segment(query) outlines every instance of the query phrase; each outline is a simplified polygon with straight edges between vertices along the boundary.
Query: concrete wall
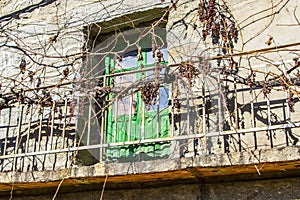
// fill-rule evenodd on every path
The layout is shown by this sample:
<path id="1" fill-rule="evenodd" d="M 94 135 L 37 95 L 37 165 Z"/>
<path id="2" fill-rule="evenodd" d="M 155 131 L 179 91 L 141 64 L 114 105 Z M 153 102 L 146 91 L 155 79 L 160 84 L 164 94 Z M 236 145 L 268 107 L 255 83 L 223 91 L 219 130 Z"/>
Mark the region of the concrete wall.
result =
<path id="1" fill-rule="evenodd" d="M 300 198 L 299 187 L 299 178 L 285 178 L 287 179 L 241 182 L 233 182 L 209 184 L 190 184 L 180 185 L 179 181 L 176 185 L 167 186 L 156 188 L 149 188 L 126 190 L 104 190 L 102 200 L 117 200 L 121 199 L 128 200 L 138 200 L 142 199 L 149 200 L 193 200 L 225 200 L 229 199 L 238 200 L 254 199 L 261 200 L 270 199 L 277 200 L 286 199 L 295 200 Z M 56 199 L 61 200 L 77 199 L 80 197 L 81 200 L 95 200 L 100 198 L 102 191 L 101 185 L 99 185 L 99 189 L 95 191 L 76 192 L 65 194 L 59 194 Z M 44 196 L 22 196 L 24 197 L 13 196 L 13 199 L 17 200 L 25 199 L 29 200 L 46 199 L 52 199 L 53 195 L 46 195 Z M 6 198 L 0 198 L 1 199 L 8 199 Z"/>
<path id="2" fill-rule="evenodd" d="M 240 77 L 247 78 L 251 73 L 250 68 L 255 71 L 255 81 L 264 81 L 267 73 L 268 78 L 284 73 L 294 65 L 293 57 L 298 57 L 292 49 L 296 50 L 298 46 L 283 49 L 279 51 L 255 53 L 244 56 L 233 56 L 239 67 L 236 80 L 221 73 L 220 79 L 231 79 L 218 85 L 218 68 L 216 60 L 210 61 L 208 65 L 203 64 L 203 59 L 223 54 L 220 46 L 211 44 L 210 36 L 203 42 L 202 33 L 203 24 L 199 23 L 197 11 L 199 1 L 179 1 L 177 8 L 170 13 L 167 27 L 169 32 L 168 38 L 171 62 L 178 63 L 189 60 L 194 61 L 206 81 L 205 91 L 211 100 L 211 110 L 207 117 L 211 127 L 206 127 L 207 132 L 217 132 L 221 129 L 230 130 L 256 128 L 285 123 L 289 120 L 298 121 L 299 115 L 297 102 L 295 106 L 295 112 L 290 112 L 287 103 L 288 90 L 281 87 L 274 87 L 265 98 L 260 88 L 250 91 L 248 84 L 233 84 Z M 225 2 L 224 7 L 228 6 L 239 32 L 238 40 L 234 47 L 234 53 L 275 47 L 286 44 L 291 44 L 299 42 L 297 34 L 299 30 L 299 17 L 300 13 L 298 1 L 265 1 L 245 0 Z M 286 130 L 260 131 L 243 134 L 235 134 L 231 136 L 209 137 L 205 140 L 200 140 L 200 150 L 204 146 L 209 147 L 207 151 L 216 153 L 220 152 L 279 147 L 297 144 L 299 139 L 297 133 L 299 129 L 292 129 L 291 133 Z M 196 87 L 192 87 L 194 97 L 201 97 L 201 91 Z M 198 99 L 190 102 L 190 105 L 195 105 L 201 108 L 202 101 Z M 203 115 L 190 125 L 203 123 Z M 221 62 L 221 66 L 229 66 L 225 58 Z M 273 38 L 270 46 L 266 43 L 271 36 Z M 288 77 L 296 77 L 291 72 Z M 202 87 L 200 78 L 198 86 Z M 187 88 L 181 93 L 183 97 Z M 223 91 L 227 86 L 227 94 Z M 199 127 L 200 133 L 204 127 Z M 217 101 L 221 97 L 221 104 Z M 229 105 L 226 109 L 226 100 Z"/>
<path id="3" fill-rule="evenodd" d="M 33 88 L 66 83 L 70 81 L 77 81 L 85 79 L 84 74 L 89 72 L 84 71 L 84 50 L 89 42 L 86 30 L 89 25 L 114 19 L 124 15 L 129 15 L 137 11 L 141 12 L 150 9 L 168 7 L 168 2 L 152 1 L 143 2 L 137 1 L 76 1 L 71 3 L 64 1 L 49 1 L 49 3 L 40 3 L 40 1 L 1 1 L 1 9 L 0 14 L 3 28 L 7 37 L 0 37 L 1 45 L 6 42 L 7 46 L 1 46 L 0 62 L 2 63 L 0 69 L 3 78 L 1 90 L 1 94 L 9 94 L 11 98 L 15 96 L 11 90 L 18 92 L 22 90 L 29 90 Z M 54 101 L 60 102 L 60 106 L 56 107 L 54 124 L 49 125 L 49 117 L 51 113 L 52 106 L 41 107 L 36 105 L 32 106 L 32 117 L 29 113 L 31 106 L 25 106 L 20 127 L 19 126 L 21 106 L 17 105 L 10 110 L 6 107 L 1 113 L 0 122 L 1 126 L 0 133 L 2 144 L 10 143 L 6 150 L 6 154 L 19 153 L 25 153 L 24 147 L 25 143 L 21 142 L 19 151 L 14 150 L 16 141 L 18 137 L 25 141 L 28 133 L 30 137 L 28 152 L 34 152 L 38 149 L 43 151 L 62 148 L 62 140 L 66 141 L 73 137 L 65 147 L 73 147 L 76 119 L 76 106 L 73 108 L 75 116 L 71 119 L 70 102 L 75 92 L 85 94 L 89 92 L 75 84 L 68 84 L 63 87 L 56 87 L 47 89 Z M 22 170 L 33 170 L 52 169 L 55 162 L 56 168 L 68 166 L 70 156 L 62 154 L 58 159 L 53 155 L 38 157 L 32 157 L 27 161 L 17 159 L 18 166 L 13 168 L 14 158 L 3 161 L 2 171 L 8 171 L 13 169 Z M 43 98 L 42 89 L 25 92 L 25 96 L 38 101 Z M 66 113 L 67 127 L 63 128 L 64 120 L 59 120 L 58 109 L 62 109 L 62 116 Z M 50 126 L 55 126 L 54 129 L 53 144 L 49 144 Z M 19 66 L 23 58 L 26 63 L 26 69 L 21 74 Z M 68 76 L 64 77 L 63 72 L 66 68 L 70 71 Z M 63 129 L 72 135 L 65 134 L 66 138 L 62 138 Z M 67 108 L 63 103 L 68 98 Z M 26 10 L 19 15 L 18 10 Z M 41 141 L 37 140 L 41 131 Z M 33 72 L 32 79 L 28 76 Z M 25 49 L 26 55 L 23 51 L 19 49 Z M 42 125 L 38 122 L 42 119 Z M 32 127 L 28 132 L 28 126 Z M 142 17 L 138 15 L 131 17 Z M 37 130 L 39 126 L 42 131 Z"/>
<path id="4" fill-rule="evenodd" d="M 123 26 L 124 20 L 121 16 L 125 15 L 143 21 L 140 17 L 148 11 L 155 8 L 168 8 L 168 2 L 154 1 L 141 2 L 127 0 L 129 1 L 105 1 L 101 2 L 89 1 L 78 1 L 71 3 L 64 1 L 57 1 L 44 6 L 44 4 L 34 7 L 33 11 L 23 13 L 19 15 L 8 15 L 16 10 L 30 8 L 39 1 L 5 1 L 1 2 L 4 30 L 8 30 L 9 35 L 7 44 L 26 49 L 31 59 L 15 48 L 1 47 L 3 65 L 2 72 L 3 77 L 13 77 L 17 82 L 8 79 L 2 83 L 2 93 L 9 93 L 12 86 L 15 91 L 23 87 L 19 82 L 28 85 L 29 89 L 35 87 L 39 77 L 41 81 L 41 86 L 51 85 L 84 78 L 83 59 L 83 49 L 87 46 L 86 27 L 91 24 L 96 23 L 101 27 L 100 35 L 112 31 L 115 26 Z M 167 26 L 167 35 L 170 65 L 187 61 L 193 61 L 202 74 L 196 82 L 195 87 L 188 88 L 183 77 L 178 83 L 180 88 L 179 97 L 183 100 L 181 104 L 181 119 L 187 118 L 186 112 L 190 109 L 190 123 L 186 125 L 183 119 L 181 128 L 177 134 L 186 133 L 192 129 L 194 133 L 211 132 L 217 132 L 223 129 L 226 123 L 232 125 L 228 130 L 234 130 L 234 128 L 253 128 L 266 126 L 268 119 L 272 124 L 286 123 L 287 119 L 296 122 L 299 115 L 297 108 L 295 113 L 290 113 L 286 101 L 287 92 L 273 90 L 268 98 L 272 100 L 271 104 L 264 96 L 259 89 L 250 94 L 249 89 L 244 92 L 238 92 L 234 98 L 235 90 L 242 90 L 248 87 L 244 85 L 239 85 L 235 88 L 234 84 L 227 82 L 219 84 L 216 61 L 206 62 L 206 58 L 215 56 L 220 53 L 220 47 L 211 44 L 210 36 L 203 42 L 202 38 L 202 25 L 197 19 L 198 1 L 177 1 L 176 8 L 171 6 Z M 235 52 L 246 51 L 297 42 L 297 17 L 299 13 L 299 4 L 296 0 L 285 2 L 249 1 L 233 1 L 224 6 L 229 8 L 240 32 L 238 41 L 235 47 Z M 231 137 L 213 137 L 197 141 L 198 149 L 202 149 L 198 154 L 214 153 L 228 151 L 238 151 L 242 149 L 248 149 L 278 147 L 296 144 L 298 139 L 293 132 L 281 131 L 268 132 L 263 131 L 244 135 L 235 135 Z M 264 80 L 266 72 L 279 73 L 281 68 L 291 68 L 295 54 L 291 53 L 292 49 L 273 53 L 262 53 L 251 58 L 241 57 L 239 75 L 245 77 L 249 75 L 249 64 L 257 71 L 256 80 Z M 49 91 L 55 100 L 59 100 L 71 90 L 86 93 L 76 85 L 70 85 L 63 88 L 54 88 Z M 203 79 L 205 83 L 205 98 L 211 100 L 211 106 L 205 116 L 201 116 L 203 102 L 201 90 Z M 221 92 L 226 84 L 231 92 L 227 98 L 233 97 L 229 110 L 225 108 L 224 96 Z M 195 143 L 191 141 L 184 141 L 177 145 L 193 154 Z M 24 56 L 27 66 L 24 74 L 20 73 L 18 67 Z M 7 110 L 1 116 L 1 123 L 4 127 L 8 124 Z M 70 75 L 63 79 L 63 71 L 68 67 Z M 11 121 L 17 133 L 17 120 L 15 116 Z M 270 46 L 265 43 L 271 35 L 273 40 Z M 14 116 L 19 115 L 19 110 L 14 108 L 12 112 Z M 251 109 L 251 98 L 254 99 L 254 114 Z M 268 103 L 272 107 L 270 111 L 272 119 L 268 116 Z M 29 71 L 35 72 L 32 81 L 29 77 Z M 3 128 L 0 133 L 5 137 L 7 129 Z M 285 61 L 286 65 L 277 66 L 276 63 Z M 35 96 L 34 92 L 27 92 L 27 96 Z M 203 118 L 207 118 L 207 123 L 203 122 Z M 244 9 L 250 12 L 245 15 Z M 290 33 L 287 38 L 284 32 Z M 37 91 L 37 95 L 41 95 L 41 91 Z M 227 65 L 226 58 L 223 65 Z M 279 86 L 275 89 L 283 90 Z M 260 12 L 264 7 L 266 11 Z M 6 40 L 2 37 L 1 42 Z"/>

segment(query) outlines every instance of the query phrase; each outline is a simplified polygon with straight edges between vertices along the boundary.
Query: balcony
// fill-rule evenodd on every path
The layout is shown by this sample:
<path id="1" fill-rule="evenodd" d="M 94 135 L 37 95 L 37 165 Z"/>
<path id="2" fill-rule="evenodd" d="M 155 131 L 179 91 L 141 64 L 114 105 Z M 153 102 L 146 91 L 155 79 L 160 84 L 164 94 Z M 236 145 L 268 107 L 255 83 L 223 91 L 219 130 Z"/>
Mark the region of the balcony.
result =
<path id="1" fill-rule="evenodd" d="M 176 77 L 179 72 L 178 66 L 169 66 L 163 63 L 153 66 L 148 66 L 139 69 L 119 71 L 99 77 L 104 85 L 95 87 L 89 93 L 83 93 L 78 90 L 58 101 L 52 100 L 46 103 L 32 104 L 17 102 L 2 108 L 1 113 L 1 172 L 17 171 L 21 172 L 32 171 L 54 170 L 76 166 L 85 166 L 97 163 L 127 163 L 148 161 L 162 159 L 173 159 L 185 157 L 204 157 L 211 154 L 216 155 L 221 155 L 225 153 L 258 151 L 267 149 L 280 148 L 297 144 L 298 138 L 295 133 L 299 126 L 297 119 L 297 111 L 292 113 L 286 99 L 277 94 L 264 97 L 259 92 L 262 88 L 243 89 L 238 86 L 231 90 L 228 84 L 225 88 L 219 72 L 214 72 L 209 75 L 198 75 L 192 85 L 184 82 L 184 77 L 180 80 Z M 159 87 L 156 91 L 155 99 L 149 100 L 147 105 L 141 96 L 152 90 L 148 88 L 144 94 L 142 90 L 144 86 L 154 86 L 154 76 Z"/>
<path id="2" fill-rule="evenodd" d="M 208 74 L 202 68 L 191 80 L 183 74 L 193 67 L 188 62 L 177 65 L 168 65 L 164 61 L 154 65 L 142 65 L 135 69 L 115 71 L 99 76 L 97 85 L 82 89 L 81 86 L 59 99 L 50 98 L 44 91 L 45 98 L 37 102 L 14 101 L 2 106 L 1 113 L 1 185 L 1 194 L 6 195 L 14 187 L 18 194 L 32 194 L 28 188 L 39 188 L 42 193 L 54 192 L 58 187 L 63 192 L 71 192 L 74 185 L 80 186 L 78 190 L 90 189 L 107 182 L 107 187 L 113 189 L 157 186 L 165 184 L 226 181 L 245 180 L 291 176 L 299 174 L 298 138 L 297 132 L 299 128 L 297 98 L 293 99 L 294 107 L 293 113 L 285 92 L 277 91 L 264 96 L 260 87 L 247 88 L 243 85 L 226 81 L 223 74 L 217 69 Z M 23 96 L 29 96 L 31 91 L 25 91 Z M 4 94 L 3 99 L 10 97 L 13 94 Z M 150 95 L 149 91 L 154 91 L 155 95 Z M 154 90 L 155 84 L 159 86 Z"/>

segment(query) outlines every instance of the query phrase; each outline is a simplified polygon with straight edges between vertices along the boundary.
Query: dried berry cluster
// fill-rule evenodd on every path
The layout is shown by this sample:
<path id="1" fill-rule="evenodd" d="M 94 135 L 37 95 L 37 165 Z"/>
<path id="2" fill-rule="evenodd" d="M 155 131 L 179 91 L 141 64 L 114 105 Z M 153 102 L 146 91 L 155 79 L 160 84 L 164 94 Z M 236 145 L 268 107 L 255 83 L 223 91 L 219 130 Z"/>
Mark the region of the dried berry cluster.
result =
<path id="1" fill-rule="evenodd" d="M 50 92 L 47 90 L 43 90 L 42 92 L 42 96 L 40 97 L 38 102 L 40 105 L 47 106 L 51 106 L 53 102 Z"/>
<path id="2" fill-rule="evenodd" d="M 187 79 L 190 86 L 192 86 L 194 82 L 195 77 L 199 75 L 200 73 L 198 69 L 191 63 L 187 62 L 185 62 L 180 64 L 178 69 L 179 71 L 179 75 L 180 73 L 181 77 L 183 77 Z"/>
<path id="3" fill-rule="evenodd" d="M 271 87 L 268 81 L 267 76 L 263 82 L 263 83 L 262 91 L 263 93 L 265 99 L 269 93 L 270 95 L 271 89 Z"/>
<path id="4" fill-rule="evenodd" d="M 268 82 L 266 81 L 264 81 L 262 91 L 265 99 L 270 92 L 271 92 L 271 88 Z"/>
<path id="5" fill-rule="evenodd" d="M 155 104 L 156 100 L 157 97 L 159 93 L 158 94 L 159 88 L 159 84 L 152 83 L 150 82 L 145 85 L 140 87 L 139 89 L 141 93 L 141 98 L 146 105 L 149 106 Z"/>
<path id="6" fill-rule="evenodd" d="M 212 44 L 218 44 L 222 45 L 222 52 L 227 55 L 228 49 L 233 49 L 233 42 L 237 43 L 238 37 L 238 31 L 235 24 L 231 14 L 230 13 L 227 8 L 223 5 L 218 4 L 215 0 L 200 0 L 198 12 L 199 19 L 202 24 L 203 29 L 202 30 L 202 34 L 203 40 L 207 40 L 206 39 L 209 34 L 212 38 Z"/>
<path id="7" fill-rule="evenodd" d="M 287 102 L 289 109 L 290 112 L 295 112 L 294 105 L 295 107 L 295 102 L 293 98 L 293 93 L 289 92 L 288 96 L 287 97 Z"/>
<path id="8" fill-rule="evenodd" d="M 294 105 L 295 107 L 295 102 L 293 98 L 293 92 L 290 91 L 288 87 L 288 86 L 290 83 L 287 77 L 286 76 L 282 76 L 280 80 L 280 85 L 282 86 L 283 90 L 288 90 L 288 94 L 286 100 L 290 112 L 295 112 Z"/>
<path id="9" fill-rule="evenodd" d="M 296 58 L 293 58 L 294 63 L 294 67 L 292 68 L 296 68 L 300 66 L 300 62 L 298 57 L 294 57 Z"/>

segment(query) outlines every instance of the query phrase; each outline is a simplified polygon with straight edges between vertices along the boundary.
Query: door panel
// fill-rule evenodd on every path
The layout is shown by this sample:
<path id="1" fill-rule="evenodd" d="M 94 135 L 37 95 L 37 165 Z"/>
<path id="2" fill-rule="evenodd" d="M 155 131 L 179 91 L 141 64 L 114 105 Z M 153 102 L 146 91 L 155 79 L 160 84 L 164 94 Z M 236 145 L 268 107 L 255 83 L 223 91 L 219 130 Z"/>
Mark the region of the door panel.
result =
<path id="1" fill-rule="evenodd" d="M 147 108 L 141 98 L 141 94 L 134 85 L 137 81 L 149 79 L 153 79 L 153 72 L 143 73 L 145 72 L 140 72 L 109 78 L 106 81 L 107 85 L 113 88 L 115 92 L 111 94 L 107 97 L 107 102 L 112 102 L 108 109 L 107 118 L 106 139 L 108 143 L 130 141 L 135 141 L 145 139 L 163 138 L 169 136 L 170 124 L 168 105 L 168 97 L 169 93 L 167 88 L 160 87 L 159 105 L 152 105 Z M 129 161 L 129 160 L 134 159 L 147 160 L 160 157 L 167 157 L 170 152 L 169 143 L 161 142 L 157 143 L 134 145 L 128 145 L 120 147 L 107 148 L 106 155 L 109 160 Z M 137 61 L 136 57 L 130 56 L 122 59 L 122 62 L 115 61 L 112 57 L 108 57 L 105 59 L 106 75 L 110 74 L 114 70 L 116 72 L 137 70 L 141 68 L 141 66 L 147 67 L 147 59 L 151 52 L 142 52 L 143 60 L 141 61 Z M 132 67 L 132 63 L 136 63 L 136 66 Z M 117 66 L 114 66 L 115 62 Z"/>

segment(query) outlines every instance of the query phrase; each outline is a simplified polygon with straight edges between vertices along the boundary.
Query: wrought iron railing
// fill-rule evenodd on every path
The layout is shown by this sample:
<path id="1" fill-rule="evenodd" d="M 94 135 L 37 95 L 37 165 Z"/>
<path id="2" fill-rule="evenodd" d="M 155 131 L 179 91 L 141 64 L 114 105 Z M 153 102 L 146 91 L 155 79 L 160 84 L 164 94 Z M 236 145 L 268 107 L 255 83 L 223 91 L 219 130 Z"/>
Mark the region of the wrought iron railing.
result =
<path id="1" fill-rule="evenodd" d="M 243 151 L 292 145 L 298 143 L 298 136 L 294 130 L 300 125 L 297 110 L 294 114 L 290 112 L 283 92 L 273 95 L 269 94 L 266 98 L 260 97 L 259 88 L 252 88 L 251 93 L 247 87 L 230 85 L 221 81 L 221 76 L 218 72 L 208 75 L 200 75 L 191 86 L 182 79 L 176 77 L 176 70 L 164 70 L 168 66 L 161 65 L 158 70 L 156 67 L 112 74 L 99 77 L 105 84 L 101 87 L 89 89 L 87 94 L 76 90 L 71 95 L 47 105 L 15 103 L 1 110 L 0 140 L 1 140 L 0 161 L 2 171 L 18 171 L 55 169 L 78 164 L 88 165 L 97 162 L 127 162 L 166 158 L 177 158 L 183 156 L 200 156 L 212 153 L 216 154 L 234 151 Z M 147 106 L 142 97 L 142 89 L 146 84 L 159 82 L 156 98 Z M 154 74 L 159 70 L 159 77 Z M 92 158 L 87 161 L 87 157 Z"/>

